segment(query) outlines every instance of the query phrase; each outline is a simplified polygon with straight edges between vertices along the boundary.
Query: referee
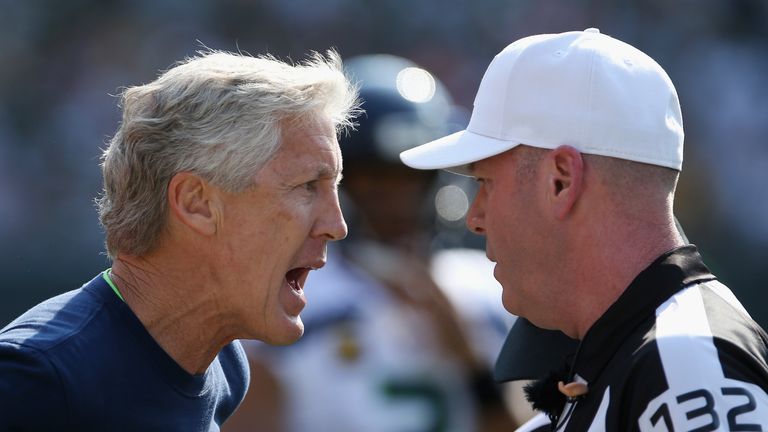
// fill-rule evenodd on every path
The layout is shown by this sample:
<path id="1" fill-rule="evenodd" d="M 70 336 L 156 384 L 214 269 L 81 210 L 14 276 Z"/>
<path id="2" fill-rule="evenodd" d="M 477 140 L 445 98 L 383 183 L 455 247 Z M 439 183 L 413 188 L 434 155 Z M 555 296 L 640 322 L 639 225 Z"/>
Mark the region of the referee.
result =
<path id="1" fill-rule="evenodd" d="M 524 426 L 522 430 L 597 431 L 768 431 L 768 338 L 727 287 L 708 270 L 695 246 L 684 241 L 674 223 L 673 200 L 683 156 L 683 124 L 677 93 L 666 72 L 652 59 L 633 47 L 590 28 L 582 32 L 532 36 L 514 42 L 495 57 L 481 82 L 468 129 L 400 154 L 406 165 L 421 169 L 444 168 L 476 178 L 480 188 L 466 219 L 469 229 L 487 238 L 487 256 L 496 263 L 494 275 L 503 285 L 502 301 L 506 309 L 545 329 L 555 329 L 580 342 L 577 350 L 562 367 L 529 388 L 529 399 L 548 416 L 547 427 Z M 497 370 L 516 367 L 502 354 Z"/>

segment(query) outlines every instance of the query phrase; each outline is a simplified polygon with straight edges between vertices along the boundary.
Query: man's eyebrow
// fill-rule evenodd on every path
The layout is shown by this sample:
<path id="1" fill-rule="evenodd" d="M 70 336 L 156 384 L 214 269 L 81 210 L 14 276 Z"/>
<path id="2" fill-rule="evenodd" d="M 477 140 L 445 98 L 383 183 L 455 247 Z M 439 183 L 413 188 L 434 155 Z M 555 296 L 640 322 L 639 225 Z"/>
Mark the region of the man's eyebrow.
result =
<path id="1" fill-rule="evenodd" d="M 340 180 L 342 174 L 340 169 L 335 169 L 327 164 L 321 164 L 316 166 L 314 170 L 316 178 L 337 178 Z"/>

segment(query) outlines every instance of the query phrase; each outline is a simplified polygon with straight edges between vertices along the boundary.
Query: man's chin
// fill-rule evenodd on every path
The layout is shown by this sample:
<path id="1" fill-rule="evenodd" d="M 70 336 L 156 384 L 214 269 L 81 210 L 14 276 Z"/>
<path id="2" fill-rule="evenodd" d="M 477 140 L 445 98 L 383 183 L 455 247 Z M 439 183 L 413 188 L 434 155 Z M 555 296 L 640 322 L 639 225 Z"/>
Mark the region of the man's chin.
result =
<path id="1" fill-rule="evenodd" d="M 271 345 L 281 346 L 293 344 L 301 338 L 304 332 L 304 326 L 301 318 L 297 316 L 289 321 L 282 324 L 280 329 L 274 329 L 267 338 L 261 339 L 265 342 Z"/>
<path id="2" fill-rule="evenodd" d="M 512 314 L 517 316 L 521 316 L 522 311 L 520 309 L 518 304 L 510 296 L 503 292 L 502 297 L 502 304 L 505 310 Z"/>

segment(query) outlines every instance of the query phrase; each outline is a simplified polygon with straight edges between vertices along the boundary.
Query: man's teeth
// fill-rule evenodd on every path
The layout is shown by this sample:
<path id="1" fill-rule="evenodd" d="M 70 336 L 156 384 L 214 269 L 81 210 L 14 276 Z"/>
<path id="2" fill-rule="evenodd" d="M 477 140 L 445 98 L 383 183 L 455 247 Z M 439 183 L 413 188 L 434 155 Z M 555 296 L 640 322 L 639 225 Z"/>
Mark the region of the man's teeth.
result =
<path id="1" fill-rule="evenodd" d="M 297 291 L 301 290 L 300 285 L 299 287 L 298 281 L 294 280 L 289 280 L 288 282 L 292 289 L 296 290 Z"/>

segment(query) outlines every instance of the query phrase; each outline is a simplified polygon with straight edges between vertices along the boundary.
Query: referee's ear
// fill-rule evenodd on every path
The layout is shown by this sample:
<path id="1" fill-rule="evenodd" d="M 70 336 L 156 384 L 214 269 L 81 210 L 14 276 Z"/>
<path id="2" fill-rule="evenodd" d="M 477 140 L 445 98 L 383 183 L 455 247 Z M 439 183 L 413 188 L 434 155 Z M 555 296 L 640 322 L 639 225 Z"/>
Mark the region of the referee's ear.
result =
<path id="1" fill-rule="evenodd" d="M 555 217 L 559 220 L 564 220 L 568 218 L 581 195 L 583 190 L 584 168 L 584 162 L 580 152 L 571 146 L 564 145 L 556 148 L 549 152 L 545 160 L 544 166 L 547 171 L 547 195 Z"/>

